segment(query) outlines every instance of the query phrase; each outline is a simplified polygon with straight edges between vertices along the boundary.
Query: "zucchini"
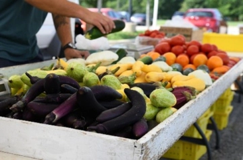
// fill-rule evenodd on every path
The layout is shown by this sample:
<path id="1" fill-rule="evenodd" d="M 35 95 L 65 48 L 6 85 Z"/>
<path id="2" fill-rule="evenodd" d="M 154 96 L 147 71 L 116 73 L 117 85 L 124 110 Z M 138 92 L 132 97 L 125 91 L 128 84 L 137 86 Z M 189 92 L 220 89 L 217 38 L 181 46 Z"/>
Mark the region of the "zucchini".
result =
<path id="1" fill-rule="evenodd" d="M 171 65 L 173 71 L 177 71 L 182 72 L 183 68 L 181 67 L 183 66 L 178 63 L 175 63 Z"/>
<path id="2" fill-rule="evenodd" d="M 166 57 L 162 56 L 160 56 L 160 57 L 154 60 L 154 62 L 158 61 L 162 61 L 166 62 Z"/>
<path id="3" fill-rule="evenodd" d="M 137 60 L 141 61 L 145 64 L 151 64 L 153 61 L 152 57 L 148 56 L 145 56 Z"/>
<path id="4" fill-rule="evenodd" d="M 187 75 L 195 70 L 191 69 L 193 68 L 188 68 L 184 70 L 183 70 L 182 74 L 183 72 L 183 75 Z"/>
<path id="5" fill-rule="evenodd" d="M 128 53 L 126 49 L 121 48 L 115 51 L 117 52 L 114 52 L 118 55 L 118 59 L 111 64 L 115 64 L 123 58 L 127 56 Z"/>
<path id="6" fill-rule="evenodd" d="M 207 72 L 208 74 L 210 71 L 207 65 L 199 65 L 197 68 L 197 70 L 202 70 Z"/>
<path id="7" fill-rule="evenodd" d="M 84 38 L 90 39 L 90 40 L 98 38 L 106 35 L 120 31 L 124 29 L 125 27 L 125 22 L 121 20 L 113 20 L 116 27 L 112 29 L 112 31 L 110 33 L 106 34 L 104 34 L 95 26 L 86 32 L 84 36 L 86 37 Z"/>

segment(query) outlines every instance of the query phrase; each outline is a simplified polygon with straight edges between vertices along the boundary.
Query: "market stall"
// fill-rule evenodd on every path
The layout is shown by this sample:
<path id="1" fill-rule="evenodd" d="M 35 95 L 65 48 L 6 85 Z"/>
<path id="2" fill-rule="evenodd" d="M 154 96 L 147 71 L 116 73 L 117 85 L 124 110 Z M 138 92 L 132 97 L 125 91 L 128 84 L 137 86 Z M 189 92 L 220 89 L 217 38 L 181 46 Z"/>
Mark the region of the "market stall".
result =
<path id="1" fill-rule="evenodd" d="M 185 105 L 171 116 L 148 132 L 148 133 L 138 140 L 123 138 L 96 133 L 89 132 L 67 128 L 13 119 L 0 117 L 1 138 L 0 139 L 1 142 L 0 151 L 23 156 L 39 159 L 59 159 L 77 159 L 81 157 L 84 159 L 127 159 L 129 156 L 129 159 L 159 159 L 183 134 L 213 103 L 234 81 L 239 76 L 243 70 L 243 60 L 241 60 L 225 74 L 209 87 L 199 94 L 196 99 L 192 100 Z M 45 63 L 29 64 L 15 67 L 1 68 L 0 73 L 7 77 L 16 73 L 23 73 L 27 70 L 43 66 L 44 66 L 50 62 L 43 62 Z"/>
<path id="2" fill-rule="evenodd" d="M 0 143 L 0 154 L 4 152 L 13 155 L 17 155 L 37 159 L 55 160 L 80 159 L 131 159 L 135 160 L 150 159 L 160 159 L 173 144 L 181 138 L 187 131 L 212 105 L 231 85 L 239 76 L 243 70 L 243 60 L 237 56 L 230 59 L 226 52 L 218 49 L 216 45 L 206 44 L 193 40 L 188 40 L 182 35 L 178 35 L 167 38 L 163 32 L 156 30 L 151 31 L 147 30 L 139 35 L 136 40 L 135 44 L 119 44 L 109 48 L 109 43 L 97 43 L 100 41 L 105 42 L 106 38 L 100 33 L 94 33 L 90 32 L 86 34 L 86 38 L 81 36 L 81 43 L 77 43 L 78 50 L 86 49 L 82 43 L 84 39 L 95 44 L 106 44 L 105 48 L 100 49 L 94 48 L 98 51 L 91 54 L 86 60 L 80 59 L 65 61 L 64 59 L 50 60 L 38 63 L 28 64 L 4 68 L 0 68 L 0 72 L 3 76 L 2 80 L 3 88 L 2 95 L 25 95 L 8 109 L 9 115 L 0 116 L 0 126 L 1 132 Z M 61 84 L 65 84 L 63 78 L 69 80 L 68 84 L 74 84 L 74 91 L 70 92 L 69 97 L 62 101 L 54 100 L 59 106 L 69 105 L 71 101 L 66 102 L 72 97 L 79 97 L 72 101 L 74 107 L 76 102 L 81 104 L 85 101 L 79 102 L 80 95 L 88 90 L 78 90 L 85 88 L 91 90 L 91 83 L 85 85 L 84 76 L 91 72 L 98 80 L 92 85 L 109 86 L 115 94 L 118 92 L 121 97 L 114 99 L 123 104 L 130 101 L 132 105 L 133 103 L 124 89 L 131 90 L 132 85 L 140 82 L 147 84 L 152 82 L 156 89 L 164 89 L 163 93 L 167 92 L 169 94 L 158 95 L 153 98 L 159 100 L 166 96 L 171 97 L 164 100 L 169 102 L 164 104 L 152 99 L 152 91 L 147 95 L 139 94 L 140 92 L 136 90 L 134 91 L 143 103 L 142 104 L 144 113 L 140 113 L 140 118 L 121 126 L 122 131 L 126 127 L 130 127 L 142 119 L 146 119 L 146 124 L 151 120 L 157 121 L 152 127 L 145 129 L 145 133 L 139 137 L 114 136 L 119 129 L 108 132 L 107 130 L 97 126 L 115 118 L 101 121 L 97 121 L 97 116 L 110 108 L 101 108 L 92 118 L 92 123 L 85 127 L 81 128 L 70 127 L 63 125 L 59 126 L 56 122 L 75 109 L 72 108 L 60 117 L 57 116 L 53 119 L 47 116 L 53 115 L 53 109 L 44 115 L 40 121 L 31 121 L 22 117 L 18 118 L 18 113 L 23 114 L 25 110 L 33 112 L 27 105 L 40 95 L 59 95 L 61 92 Z M 180 107 L 173 108 L 177 103 L 177 96 L 171 92 L 177 87 L 190 87 L 196 92 L 190 93 L 180 93 L 184 100 Z M 14 75 L 20 76 L 21 87 L 17 87 L 17 92 L 13 93 L 15 88 L 10 86 L 10 78 Z M 151 119 L 144 118 L 147 110 L 147 105 L 151 105 L 158 109 Z M 165 108 L 170 110 L 169 114 L 165 117 L 157 120 L 157 114 Z M 32 89 L 33 96 L 26 101 L 25 96 L 31 88 L 37 84 L 40 84 L 34 92 Z M 100 75 L 104 76 L 108 74 L 114 80 L 107 84 L 104 79 L 97 77 Z M 123 81 L 118 76 L 127 71 L 131 71 L 124 76 L 133 79 L 130 81 Z M 104 105 L 94 97 L 92 100 L 100 104 Z M 179 74 L 180 78 L 171 80 Z M 206 121 L 213 115 L 209 114 Z M 49 88 L 56 87 L 54 91 Z M 6 87 L 8 82 L 10 89 Z M 85 109 L 80 112 L 86 111 L 91 112 Z M 127 111 L 118 116 L 124 115 Z M 17 118 L 13 116 L 17 113 Z M 27 70 L 30 75 L 26 74 Z M 102 47 L 97 45 L 94 47 Z M 188 82 L 187 80 L 195 80 Z M 86 39 L 88 36 L 90 40 Z M 141 76 L 142 80 L 138 78 Z"/>

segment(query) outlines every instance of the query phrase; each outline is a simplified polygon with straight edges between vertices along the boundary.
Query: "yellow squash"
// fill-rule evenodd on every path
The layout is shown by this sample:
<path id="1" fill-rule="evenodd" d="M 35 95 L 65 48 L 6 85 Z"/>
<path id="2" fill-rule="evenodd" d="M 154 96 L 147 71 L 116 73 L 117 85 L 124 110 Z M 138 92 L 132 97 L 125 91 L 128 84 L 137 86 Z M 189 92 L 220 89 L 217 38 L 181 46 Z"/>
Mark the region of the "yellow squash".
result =
<path id="1" fill-rule="evenodd" d="M 163 81 L 164 75 L 162 72 L 148 72 L 145 76 L 145 80 L 148 82 L 160 82 L 162 79 Z"/>
<path id="2" fill-rule="evenodd" d="M 161 68 L 156 65 L 152 64 L 148 65 L 144 65 L 142 68 L 142 71 L 147 73 L 150 72 L 162 72 Z"/>
<path id="3" fill-rule="evenodd" d="M 137 61 L 133 64 L 132 68 L 132 72 L 133 70 L 134 74 L 135 72 L 137 77 L 141 75 L 143 71 L 142 70 L 142 69 L 144 65 L 145 64 L 141 61 Z"/>

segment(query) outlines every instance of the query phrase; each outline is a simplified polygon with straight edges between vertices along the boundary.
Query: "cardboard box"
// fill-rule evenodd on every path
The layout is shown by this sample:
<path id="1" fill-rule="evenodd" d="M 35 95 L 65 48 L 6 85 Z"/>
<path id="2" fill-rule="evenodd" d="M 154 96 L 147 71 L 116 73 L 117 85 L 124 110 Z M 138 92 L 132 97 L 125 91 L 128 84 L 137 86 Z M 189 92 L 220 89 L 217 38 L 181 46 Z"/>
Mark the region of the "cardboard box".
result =
<path id="1" fill-rule="evenodd" d="M 161 26 L 159 30 L 160 31 L 165 33 L 166 37 L 172 37 L 178 34 L 181 34 L 185 36 L 187 42 L 192 41 L 190 40 L 195 40 L 201 42 L 202 42 L 203 36 L 203 30 L 199 29 L 201 30 L 194 30 L 191 28 L 176 27 L 166 26 Z"/>

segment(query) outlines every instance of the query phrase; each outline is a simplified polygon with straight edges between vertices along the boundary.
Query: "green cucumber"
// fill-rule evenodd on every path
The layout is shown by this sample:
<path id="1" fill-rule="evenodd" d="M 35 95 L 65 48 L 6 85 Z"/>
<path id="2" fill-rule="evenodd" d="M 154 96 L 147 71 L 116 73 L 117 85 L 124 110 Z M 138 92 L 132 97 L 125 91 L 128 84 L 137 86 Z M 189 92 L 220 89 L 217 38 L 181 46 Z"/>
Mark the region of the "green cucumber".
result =
<path id="1" fill-rule="evenodd" d="M 107 34 L 103 34 L 96 26 L 87 31 L 84 36 L 85 36 L 85 38 L 93 40 L 91 39 L 95 39 L 106 35 L 120 31 L 124 29 L 125 27 L 125 22 L 121 20 L 113 20 L 116 27 L 112 29 L 112 31 L 111 32 Z"/>
<path id="2" fill-rule="evenodd" d="M 171 65 L 173 71 L 177 71 L 182 72 L 183 68 L 181 67 L 183 66 L 178 63 L 175 63 Z"/>
<path id="3" fill-rule="evenodd" d="M 166 62 L 166 57 L 162 56 L 158 57 L 158 58 L 154 60 L 154 62 L 158 61 L 162 61 Z"/>
<path id="4" fill-rule="evenodd" d="M 128 53 L 126 49 L 121 48 L 119 49 L 118 49 L 114 52 L 118 55 L 118 59 L 111 64 L 115 64 L 123 58 L 127 56 Z"/>
<path id="5" fill-rule="evenodd" d="M 183 75 L 187 75 L 195 70 L 191 68 L 186 68 L 188 69 L 183 70 L 182 74 L 183 72 Z"/>
<path id="6" fill-rule="evenodd" d="M 197 70 L 202 70 L 207 72 L 208 74 L 210 71 L 207 65 L 199 65 L 197 68 Z"/>
<path id="7" fill-rule="evenodd" d="M 145 64 L 151 64 L 153 61 L 152 57 L 148 56 L 145 56 L 137 60 L 141 61 Z"/>

